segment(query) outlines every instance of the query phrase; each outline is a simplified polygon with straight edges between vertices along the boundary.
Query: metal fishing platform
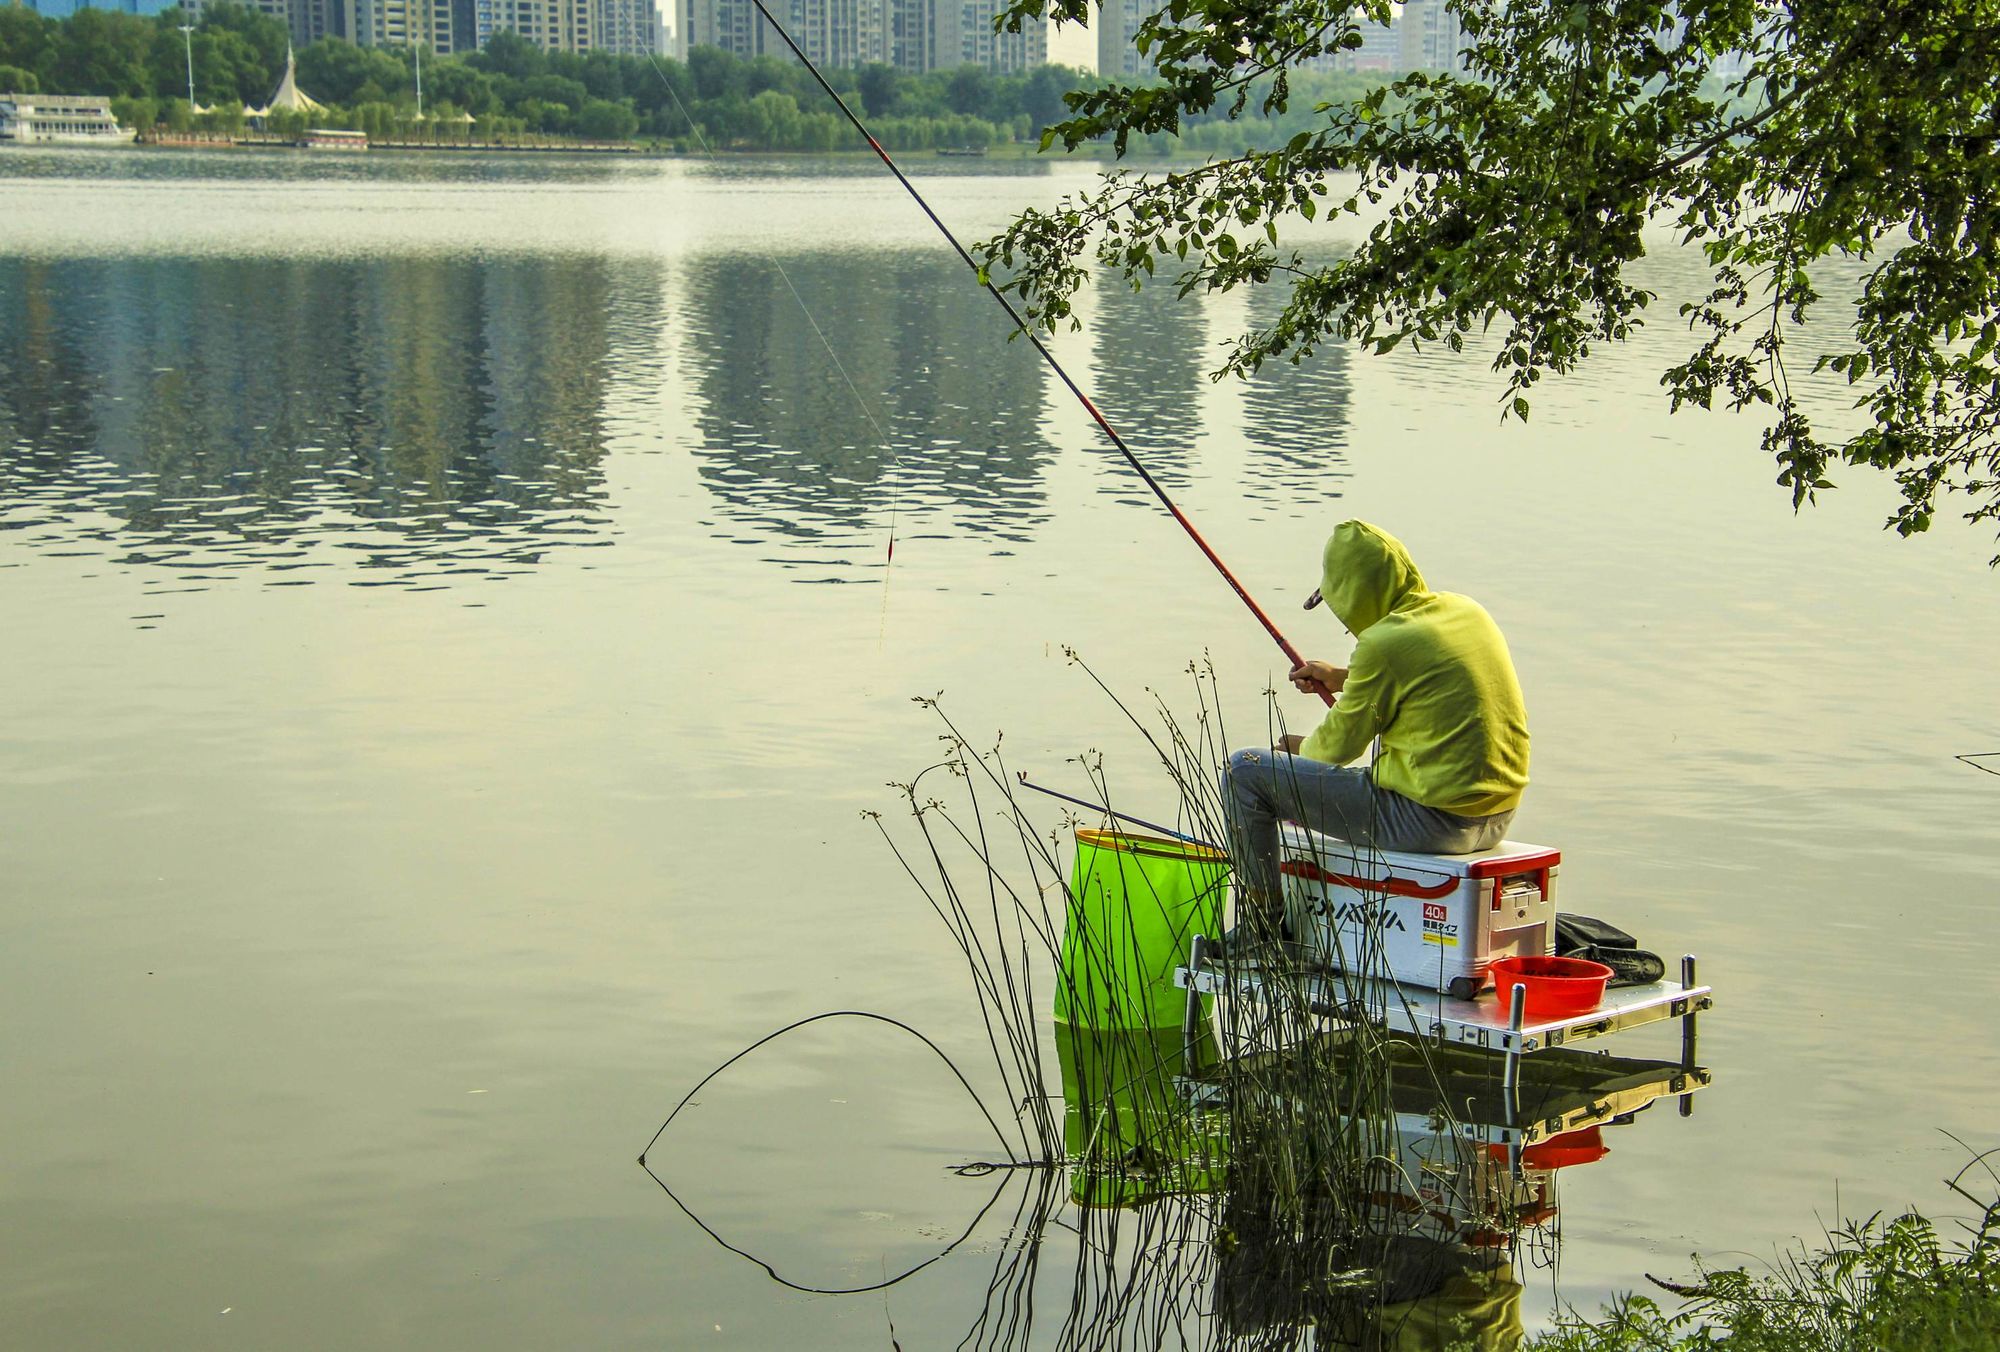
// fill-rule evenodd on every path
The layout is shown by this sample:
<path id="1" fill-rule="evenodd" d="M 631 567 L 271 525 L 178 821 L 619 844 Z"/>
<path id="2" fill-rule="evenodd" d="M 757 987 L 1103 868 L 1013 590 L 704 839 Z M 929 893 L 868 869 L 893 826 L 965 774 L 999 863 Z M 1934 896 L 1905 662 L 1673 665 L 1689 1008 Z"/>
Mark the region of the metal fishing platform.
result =
<path id="1" fill-rule="evenodd" d="M 1517 1166 L 1521 1147 L 1589 1120 L 1627 1113 L 1658 1098 L 1677 1097 L 1682 1116 L 1692 1113 L 1692 1095 L 1712 1082 L 1711 1071 L 1697 1063 L 1698 1016 L 1713 1006 L 1713 990 L 1698 983 L 1694 956 L 1682 957 L 1678 979 L 1608 990 L 1598 1007 L 1585 1013 L 1531 1020 L 1525 1013 L 1525 991 L 1517 987 L 1507 1007 L 1493 994 L 1464 999 L 1415 986 L 1337 971 L 1315 963 L 1296 945 L 1274 944 L 1245 959 L 1224 958 L 1211 940 L 1197 934 L 1173 980 L 1186 994 L 1183 1041 L 1192 1065 L 1204 1023 L 1203 995 L 1215 997 L 1208 1021 L 1217 1052 L 1225 1058 L 1276 1053 L 1307 1039 L 1337 1036 L 1366 1022 L 1380 1025 L 1388 1033 L 1496 1057 L 1501 1075 L 1481 1140 L 1509 1147 Z M 1643 1081 L 1551 1114 L 1522 1100 L 1523 1061 L 1538 1054 L 1562 1062 L 1586 1054 L 1578 1045 L 1670 1019 L 1680 1022 L 1680 1057 Z"/>

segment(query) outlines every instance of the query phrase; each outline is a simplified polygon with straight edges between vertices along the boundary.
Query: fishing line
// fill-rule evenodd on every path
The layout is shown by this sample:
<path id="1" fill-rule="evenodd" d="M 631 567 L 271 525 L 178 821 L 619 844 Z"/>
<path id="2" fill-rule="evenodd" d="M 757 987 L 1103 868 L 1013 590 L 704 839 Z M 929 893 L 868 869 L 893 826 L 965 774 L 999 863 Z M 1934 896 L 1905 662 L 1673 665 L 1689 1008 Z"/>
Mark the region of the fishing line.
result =
<path id="1" fill-rule="evenodd" d="M 1296 668 L 1304 664 L 1303 658 L 1134 453 L 1102 413 L 927 202 L 863 122 L 765 4 L 765 0 L 751 0 L 760 14 L 836 105 L 977 278 L 985 291 L 1001 306 L 1015 326 L 1088 413 L 1113 446 L 1214 567 Z M 1334 702 L 1329 693 L 1321 696 L 1329 706 Z"/>
<path id="2" fill-rule="evenodd" d="M 639 1157 L 642 1166 L 646 1166 L 646 1156 L 679 1114 L 703 1088 L 739 1061 L 772 1041 L 813 1023 L 836 1018 L 856 1018 L 884 1023 L 915 1038 L 932 1051 L 952 1073 L 974 1102 L 1011 1159 L 1015 1158 L 1006 1137 L 976 1091 L 949 1056 L 930 1038 L 910 1025 L 892 1017 L 868 1011 L 838 1010 L 824 1012 L 797 1020 L 768 1034 L 738 1051 L 708 1073 L 689 1090 L 674 1107 Z"/>
<path id="3" fill-rule="evenodd" d="M 776 1282 L 804 1293 L 834 1295 L 866 1293 L 891 1287 L 947 1256 L 967 1240 L 1006 1191 L 1012 1171 L 1025 1167 L 1040 1167 L 1037 1161 L 1025 1165 L 1016 1158 L 1008 1141 L 976 1091 L 949 1056 L 934 1041 L 910 1025 L 892 1017 L 868 1011 L 836 1010 L 809 1016 L 779 1028 L 736 1052 L 697 1082 L 672 1109 L 637 1161 L 674 1204 L 718 1245 L 764 1270 Z M 957 1238 L 927 1259 L 883 1281 L 850 1288 L 817 1287 L 793 1281 L 758 1256 L 728 1241 L 688 1206 L 650 1165 L 647 1158 L 665 1131 L 702 1089 L 746 1056 L 781 1037 L 814 1023 L 837 1018 L 858 1018 L 886 1024 L 917 1039 L 943 1062 L 974 1102 L 1008 1155 L 1007 1165 L 985 1162 L 954 1171 L 964 1176 L 979 1177 L 992 1172 L 1003 1172 L 1002 1182 Z"/>
<path id="4" fill-rule="evenodd" d="M 889 456 L 890 518 L 884 577 L 885 587 L 885 627 L 887 570 L 893 562 L 900 498 L 900 452 L 887 436 L 807 304 L 778 257 L 773 253 L 770 260 L 820 342 L 829 360 L 854 398 L 861 411 L 875 433 L 878 443 Z M 704 156 L 714 165 L 717 157 L 701 129 L 667 78 L 656 54 L 648 52 L 649 63 L 689 127 Z"/>
<path id="5" fill-rule="evenodd" d="M 1958 754 L 1954 759 L 1964 762 L 1973 768 L 1989 774 L 2000 775 L 2000 769 L 1977 763 L 1983 760 L 1992 759 L 2000 760 L 2000 751 L 1995 752 Z"/>
<path id="6" fill-rule="evenodd" d="M 682 1201 L 667 1183 L 648 1166 L 646 1172 L 677 1207 L 719 1246 L 760 1268 L 775 1282 L 802 1293 L 821 1295 L 852 1295 L 884 1290 L 901 1282 L 941 1260 L 966 1242 L 1006 1191 L 1012 1178 L 1005 1178 L 960 1235 L 924 1261 L 878 1282 L 856 1287 L 820 1287 L 795 1281 L 778 1272 L 772 1264 L 725 1239 Z"/>

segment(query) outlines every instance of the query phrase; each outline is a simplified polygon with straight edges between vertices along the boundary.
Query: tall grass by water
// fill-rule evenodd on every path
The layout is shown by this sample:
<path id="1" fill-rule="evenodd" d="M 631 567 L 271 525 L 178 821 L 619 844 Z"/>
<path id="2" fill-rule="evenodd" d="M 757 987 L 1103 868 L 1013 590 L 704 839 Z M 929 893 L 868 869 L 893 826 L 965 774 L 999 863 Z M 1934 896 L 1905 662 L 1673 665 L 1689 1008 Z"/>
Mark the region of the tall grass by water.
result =
<path id="1" fill-rule="evenodd" d="M 1987 1152 L 1971 1161 L 1946 1187 L 1975 1208 L 1975 1217 L 1944 1227 L 1916 1212 L 1845 1223 L 1811 1247 L 1797 1246 L 1764 1272 L 1702 1265 L 1696 1280 L 1654 1283 L 1682 1297 L 1676 1308 L 1667 1309 L 1654 1297 L 1630 1295 L 1593 1320 L 1579 1320 L 1532 1341 L 1537 1352 L 1668 1352 L 1714 1347 L 1723 1339 L 1732 1352 L 1987 1352 L 2000 1347 L 2000 1202 L 1965 1185 L 1978 1170 L 1997 1193 L 2000 1185 Z"/>

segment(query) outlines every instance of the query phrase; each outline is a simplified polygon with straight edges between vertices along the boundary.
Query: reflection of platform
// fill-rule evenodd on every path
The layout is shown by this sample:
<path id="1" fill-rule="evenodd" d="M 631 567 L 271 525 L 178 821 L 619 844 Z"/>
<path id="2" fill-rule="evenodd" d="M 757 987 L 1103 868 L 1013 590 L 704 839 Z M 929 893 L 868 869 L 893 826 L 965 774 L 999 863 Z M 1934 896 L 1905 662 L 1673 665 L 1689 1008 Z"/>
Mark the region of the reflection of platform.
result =
<path id="1" fill-rule="evenodd" d="M 1521 1065 L 1517 1124 L 1519 1144 L 1529 1145 L 1588 1126 L 1626 1117 L 1663 1098 L 1685 1096 L 1707 1086 L 1712 1078 L 1707 1068 L 1670 1061 L 1613 1057 L 1603 1053 L 1559 1049 L 1525 1060 Z M 1487 1144 L 1512 1144 L 1515 1138 L 1505 1126 L 1504 1088 L 1494 1084 L 1490 1056 L 1453 1050 L 1442 1056 L 1433 1050 L 1433 1063 L 1448 1070 L 1443 1090 L 1459 1112 L 1461 1130 L 1468 1138 Z M 1473 1065 L 1452 1064 L 1468 1056 Z"/>
<path id="2" fill-rule="evenodd" d="M 1688 1095 L 1711 1084 L 1712 1075 L 1705 1067 L 1687 1067 L 1677 1061 L 1619 1057 L 1600 1052 L 1560 1048 L 1522 1061 L 1515 1128 L 1507 1127 L 1506 1092 L 1491 1054 L 1463 1046 L 1435 1046 L 1397 1037 L 1382 1045 L 1388 1056 L 1392 1106 L 1399 1113 L 1441 1117 L 1448 1107 L 1454 1132 L 1467 1141 L 1488 1145 L 1531 1145 L 1585 1127 L 1625 1119 L 1659 1099 Z M 1197 1077 L 1181 1080 L 1183 1095 L 1203 1100 L 1222 1087 L 1213 1079 Z M 1243 1057 L 1244 1062 L 1282 1058 L 1288 1051 Z"/>
<path id="3" fill-rule="evenodd" d="M 1464 1046 L 1437 1046 L 1397 1037 L 1381 1045 L 1388 1057 L 1392 1107 L 1399 1113 L 1438 1115 L 1448 1110 L 1457 1133 L 1467 1140 L 1490 1145 L 1510 1144 L 1517 1135 L 1524 1146 L 1586 1127 L 1629 1117 L 1657 1100 L 1695 1092 L 1712 1082 L 1708 1070 L 1667 1060 L 1619 1057 L 1600 1052 L 1559 1049 L 1523 1061 L 1518 1092 L 1518 1128 L 1507 1128 L 1504 1088 L 1495 1073 L 1495 1057 Z"/>

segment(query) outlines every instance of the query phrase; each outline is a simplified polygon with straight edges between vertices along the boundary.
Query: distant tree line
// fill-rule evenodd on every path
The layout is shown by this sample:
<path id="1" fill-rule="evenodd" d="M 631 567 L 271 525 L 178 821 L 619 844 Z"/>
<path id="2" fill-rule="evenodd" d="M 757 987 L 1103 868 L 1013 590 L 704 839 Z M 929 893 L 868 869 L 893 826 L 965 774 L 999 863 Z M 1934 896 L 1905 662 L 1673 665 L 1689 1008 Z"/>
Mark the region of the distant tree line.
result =
<path id="1" fill-rule="evenodd" d="M 549 134 L 599 140 L 644 139 L 682 149 L 823 151 L 861 148 L 863 144 L 800 64 L 770 55 L 746 60 L 715 48 L 695 48 L 687 60 L 546 51 L 512 32 L 501 32 L 480 51 L 422 60 L 424 123 L 416 122 L 416 57 L 412 50 L 360 47 L 337 37 L 318 40 L 296 52 L 299 87 L 328 108 L 323 114 L 271 117 L 274 130 L 299 131 L 309 125 L 366 130 L 372 136 Z M 234 131 L 243 127 L 245 106 L 264 106 L 282 75 L 289 36 L 284 23 L 259 11 L 220 0 L 206 5 L 186 44 L 177 7 L 149 17 L 91 8 L 60 21 L 0 2 L 0 91 L 112 95 L 115 112 L 126 126 Z M 890 149 L 985 147 L 1036 138 L 1042 128 L 1067 116 L 1064 94 L 1096 85 L 1092 75 L 1056 65 L 1003 76 L 973 65 L 916 76 L 875 64 L 827 75 Z M 1372 83 L 1364 77 L 1293 74 L 1295 116 L 1303 128 L 1317 98 L 1341 98 Z M 1243 132 L 1218 114 L 1186 124 L 1179 142 L 1207 151 L 1228 150 Z M 1163 135 L 1134 139 L 1134 152 L 1167 152 L 1175 142 Z M 197 113 L 187 99 L 190 49 L 195 103 L 213 111 Z"/>

